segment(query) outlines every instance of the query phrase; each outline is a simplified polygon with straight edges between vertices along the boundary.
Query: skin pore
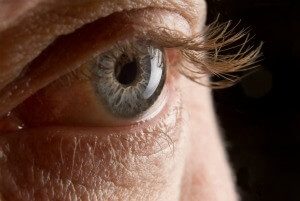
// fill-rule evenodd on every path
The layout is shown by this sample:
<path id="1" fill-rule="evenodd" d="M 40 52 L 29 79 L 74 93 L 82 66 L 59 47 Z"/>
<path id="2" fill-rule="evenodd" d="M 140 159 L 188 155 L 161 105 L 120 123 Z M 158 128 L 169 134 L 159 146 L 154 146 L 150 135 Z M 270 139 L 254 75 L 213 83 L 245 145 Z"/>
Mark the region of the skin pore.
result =
<path id="1" fill-rule="evenodd" d="M 91 59 L 104 52 L 117 43 L 126 40 L 131 40 L 132 36 L 148 37 L 154 40 L 166 32 L 175 32 L 187 37 L 199 33 L 204 27 L 206 12 L 205 2 L 201 0 L 167 0 L 161 1 L 149 0 L 70 1 L 47 0 L 26 1 L 0 1 L 0 164 L 0 201 L 31 200 L 80 200 L 84 201 L 105 200 L 218 201 L 233 201 L 238 200 L 231 173 L 224 150 L 214 114 L 210 89 L 193 82 L 179 73 L 178 66 L 183 64 L 177 60 L 182 59 L 175 47 L 166 50 L 168 74 L 165 86 L 159 99 L 143 118 L 122 122 L 104 110 L 104 106 L 98 102 L 89 79 L 79 80 L 78 76 L 68 77 L 70 73 L 88 66 Z M 207 78 L 203 77 L 203 82 L 207 82 Z"/>

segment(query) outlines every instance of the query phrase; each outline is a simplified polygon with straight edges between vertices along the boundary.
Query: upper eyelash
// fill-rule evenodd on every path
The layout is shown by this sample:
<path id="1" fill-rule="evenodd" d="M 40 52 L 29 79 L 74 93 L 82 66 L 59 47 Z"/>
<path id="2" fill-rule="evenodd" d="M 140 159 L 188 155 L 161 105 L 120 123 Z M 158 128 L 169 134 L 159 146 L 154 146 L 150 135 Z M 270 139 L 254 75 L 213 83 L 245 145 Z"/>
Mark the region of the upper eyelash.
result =
<path id="1" fill-rule="evenodd" d="M 249 29 L 243 29 L 238 32 L 234 32 L 239 23 L 233 26 L 231 21 L 219 24 L 218 19 L 206 27 L 204 29 L 201 33 L 188 37 L 182 37 L 181 34 L 171 30 L 165 30 L 161 35 L 161 30 L 158 32 L 153 31 L 149 34 L 162 46 L 167 47 L 174 47 L 179 50 L 184 59 L 179 66 L 179 71 L 185 76 L 194 82 L 214 88 L 223 88 L 233 85 L 243 77 L 249 74 L 251 69 L 258 67 L 259 59 L 262 55 L 261 53 L 262 43 L 257 46 L 249 45 L 249 43 L 252 39 L 249 34 Z M 208 83 L 204 82 L 202 78 L 207 74 L 211 74 L 223 79 L 216 81 L 211 81 Z M 235 75 L 240 72 L 244 72 L 244 75 Z M 234 51 L 229 54 L 225 52 L 230 50 Z"/>
<path id="2" fill-rule="evenodd" d="M 145 37 L 151 39 L 146 42 L 152 45 L 156 45 L 160 48 L 166 47 L 171 48 L 177 48 L 180 52 L 184 59 L 178 66 L 180 73 L 194 82 L 213 88 L 223 88 L 233 85 L 243 77 L 249 74 L 251 69 L 258 67 L 259 59 L 261 56 L 262 43 L 256 47 L 248 45 L 252 38 L 248 35 L 249 30 L 243 29 L 238 32 L 234 32 L 238 24 L 232 25 L 231 21 L 219 24 L 217 19 L 215 21 L 206 27 L 204 29 L 201 33 L 190 37 L 182 37 L 182 33 L 177 33 L 172 30 L 163 30 L 163 35 L 160 29 L 160 32 L 150 31 Z M 217 81 L 204 82 L 202 78 L 208 74 L 215 75 L 222 79 Z M 234 50 L 234 53 L 226 54 L 227 50 Z M 122 49 L 122 45 L 118 44 L 114 47 Z M 240 72 L 244 72 L 244 75 L 235 75 Z M 236 45 L 232 44 L 239 43 Z"/>

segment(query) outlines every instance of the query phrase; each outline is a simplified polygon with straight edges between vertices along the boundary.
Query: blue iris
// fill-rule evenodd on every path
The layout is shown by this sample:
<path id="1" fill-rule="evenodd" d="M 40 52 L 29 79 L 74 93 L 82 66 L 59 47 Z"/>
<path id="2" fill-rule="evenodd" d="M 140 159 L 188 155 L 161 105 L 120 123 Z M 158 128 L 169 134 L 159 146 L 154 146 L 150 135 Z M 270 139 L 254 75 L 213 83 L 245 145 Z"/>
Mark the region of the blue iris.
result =
<path id="1" fill-rule="evenodd" d="M 98 56 L 95 63 L 95 81 L 96 91 L 100 99 L 106 106 L 107 110 L 115 116 L 123 118 L 132 118 L 140 116 L 154 104 L 161 92 L 165 83 L 166 71 L 163 52 L 158 48 L 156 48 L 148 44 L 136 42 L 127 42 L 113 48 L 109 51 Z"/>

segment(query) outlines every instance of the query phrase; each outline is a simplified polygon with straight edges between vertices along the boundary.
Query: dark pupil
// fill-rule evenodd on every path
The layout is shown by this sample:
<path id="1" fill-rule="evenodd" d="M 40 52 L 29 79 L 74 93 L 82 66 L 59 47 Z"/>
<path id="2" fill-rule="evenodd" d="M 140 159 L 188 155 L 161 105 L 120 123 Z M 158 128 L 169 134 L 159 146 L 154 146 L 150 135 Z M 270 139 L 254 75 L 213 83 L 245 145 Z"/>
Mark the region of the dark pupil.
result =
<path id="1" fill-rule="evenodd" d="M 127 85 L 132 84 L 136 79 L 138 72 L 138 65 L 136 61 L 135 60 L 131 61 L 130 61 L 128 57 L 124 56 L 122 56 L 121 61 L 118 62 L 115 69 L 115 74 L 116 78 L 120 84 Z"/>

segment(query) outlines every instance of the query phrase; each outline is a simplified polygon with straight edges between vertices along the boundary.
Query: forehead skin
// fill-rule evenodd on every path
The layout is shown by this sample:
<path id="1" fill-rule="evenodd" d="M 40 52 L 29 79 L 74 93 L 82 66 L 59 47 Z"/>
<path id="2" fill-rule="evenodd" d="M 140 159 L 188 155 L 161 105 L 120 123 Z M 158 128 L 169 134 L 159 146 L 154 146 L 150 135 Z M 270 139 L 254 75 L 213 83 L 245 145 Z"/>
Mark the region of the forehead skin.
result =
<path id="1" fill-rule="evenodd" d="M 118 12 L 140 9 L 164 9 L 182 15 L 189 23 L 193 32 L 198 32 L 200 27 L 203 26 L 205 15 L 205 2 L 193 0 L 129 0 L 104 0 L 100 1 L 96 0 L 85 1 L 81 0 L 68 0 L 63 1 L 57 0 L 48 1 L 40 0 L 28 1 L 8 0 L 0 1 L 0 42 L 1 46 L 0 51 L 0 89 L 1 89 L 19 75 L 23 67 L 37 56 L 44 49 L 58 37 L 72 32 L 83 25 L 94 21 L 100 18 L 105 17 L 113 13 Z"/>

